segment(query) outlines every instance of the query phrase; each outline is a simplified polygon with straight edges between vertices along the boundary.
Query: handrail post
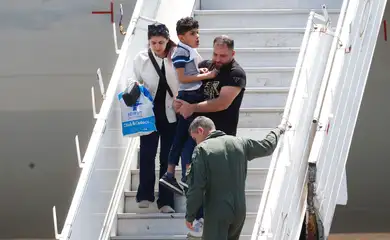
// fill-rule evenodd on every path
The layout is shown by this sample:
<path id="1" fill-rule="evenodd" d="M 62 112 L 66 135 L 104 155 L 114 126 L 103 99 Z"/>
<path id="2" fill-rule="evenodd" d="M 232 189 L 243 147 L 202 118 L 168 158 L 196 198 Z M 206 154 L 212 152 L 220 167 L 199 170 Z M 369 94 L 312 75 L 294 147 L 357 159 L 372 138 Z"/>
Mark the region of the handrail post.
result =
<path id="1" fill-rule="evenodd" d="M 52 209 L 53 222 L 55 235 L 55 239 L 59 240 L 61 236 L 58 231 L 58 224 L 56 211 L 56 207 L 54 205 Z"/>

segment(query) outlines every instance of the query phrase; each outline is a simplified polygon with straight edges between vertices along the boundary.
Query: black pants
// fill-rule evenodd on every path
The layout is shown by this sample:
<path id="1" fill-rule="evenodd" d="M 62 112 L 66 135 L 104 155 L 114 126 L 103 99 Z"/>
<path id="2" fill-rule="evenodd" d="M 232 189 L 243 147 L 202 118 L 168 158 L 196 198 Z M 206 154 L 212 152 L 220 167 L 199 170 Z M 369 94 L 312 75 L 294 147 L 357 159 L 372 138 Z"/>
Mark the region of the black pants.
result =
<path id="1" fill-rule="evenodd" d="M 154 202 L 155 198 L 154 193 L 154 188 L 156 179 L 155 174 L 155 161 L 159 140 L 161 140 L 160 147 L 160 167 L 159 169 L 160 179 L 167 170 L 168 162 L 168 155 L 175 136 L 176 123 L 170 123 L 165 119 L 162 121 L 156 121 L 156 125 L 157 131 L 150 134 L 140 137 L 140 182 L 136 198 L 138 203 L 139 201 L 146 200 Z M 159 184 L 159 196 L 157 201 L 158 209 L 166 205 L 174 208 L 174 193 Z"/>

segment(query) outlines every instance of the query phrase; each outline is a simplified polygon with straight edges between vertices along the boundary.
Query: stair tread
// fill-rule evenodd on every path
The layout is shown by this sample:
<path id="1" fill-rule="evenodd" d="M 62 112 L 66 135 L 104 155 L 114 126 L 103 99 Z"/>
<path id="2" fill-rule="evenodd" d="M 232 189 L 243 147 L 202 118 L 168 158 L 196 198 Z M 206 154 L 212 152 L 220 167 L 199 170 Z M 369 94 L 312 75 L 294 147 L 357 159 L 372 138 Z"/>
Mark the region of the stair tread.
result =
<path id="1" fill-rule="evenodd" d="M 263 174 L 268 172 L 269 168 L 248 168 L 248 173 L 258 173 Z M 132 168 L 131 173 L 138 173 L 139 171 L 139 169 L 133 169 Z M 175 172 L 177 173 L 182 171 L 182 169 L 180 168 L 176 168 Z M 156 168 L 155 171 L 159 171 L 160 170 Z"/>
<path id="2" fill-rule="evenodd" d="M 249 87 L 245 88 L 245 93 L 248 92 L 262 92 L 266 93 L 271 92 L 284 92 L 289 91 L 290 87 Z"/>
<path id="3" fill-rule="evenodd" d="M 295 69 L 295 67 L 243 67 L 243 69 L 247 72 L 274 72 L 281 71 L 285 72 L 286 71 L 294 71 Z"/>
<path id="4" fill-rule="evenodd" d="M 261 195 L 263 192 L 263 190 L 245 190 L 246 195 L 249 196 L 254 196 Z M 135 197 L 137 193 L 137 191 L 126 191 L 124 192 L 125 196 L 126 197 Z M 154 191 L 155 195 L 158 195 L 158 191 L 154 190 L 156 191 Z"/>
<path id="5" fill-rule="evenodd" d="M 235 51 L 238 52 L 267 52 L 286 51 L 300 51 L 300 47 L 254 47 L 250 48 L 235 48 Z M 198 52 L 212 51 L 214 49 L 210 47 L 211 48 L 197 48 Z"/>
<path id="6" fill-rule="evenodd" d="M 243 112 L 258 112 L 267 111 L 265 112 L 271 111 L 276 112 L 285 110 L 284 109 L 284 107 L 258 107 L 254 108 L 240 108 L 240 111 Z"/>
<path id="7" fill-rule="evenodd" d="M 186 213 L 118 213 L 117 215 L 118 219 L 163 219 L 182 218 L 184 219 Z M 257 216 L 257 212 L 247 212 L 246 215 L 248 217 L 255 217 Z"/>
<path id="8" fill-rule="evenodd" d="M 203 28 L 199 29 L 200 33 L 209 33 L 222 32 L 220 33 L 233 32 L 243 33 L 250 32 L 268 32 L 272 33 L 274 32 L 293 33 L 303 33 L 305 32 L 305 28 L 296 28 L 290 27 L 292 28 L 285 27 L 287 28 Z"/>
<path id="9" fill-rule="evenodd" d="M 282 13 L 289 14 L 294 14 L 305 13 L 310 14 L 308 13 L 312 10 L 310 9 L 231 9 L 227 10 L 194 10 L 194 15 L 199 15 L 218 14 L 222 14 L 243 13 L 247 13 L 245 14 L 252 13 L 261 13 L 265 14 L 267 13 L 271 13 L 284 14 Z M 329 13 L 340 13 L 340 9 L 327 9 L 328 14 Z M 314 11 L 319 12 L 323 11 L 320 9 L 311 9 Z"/>
<path id="10" fill-rule="evenodd" d="M 266 112 L 271 111 L 276 112 L 285 110 L 284 109 L 284 107 L 261 107 L 249 108 L 245 108 L 241 107 L 240 110 L 242 112 L 262 112 L 262 111 Z M 121 131 L 120 127 L 115 129 L 110 129 L 110 131 Z M 120 108 L 115 108 L 112 110 L 116 111 L 120 111 Z M 265 128 L 261 128 L 259 129 L 263 129 Z"/>
<path id="11" fill-rule="evenodd" d="M 153 240 L 183 240 L 187 239 L 187 235 L 153 235 L 147 236 L 149 235 L 145 235 L 143 236 L 114 236 L 110 238 L 113 240 L 140 240 L 144 239 Z M 250 235 L 241 235 L 241 237 L 246 237 L 248 238 L 252 236 Z"/>

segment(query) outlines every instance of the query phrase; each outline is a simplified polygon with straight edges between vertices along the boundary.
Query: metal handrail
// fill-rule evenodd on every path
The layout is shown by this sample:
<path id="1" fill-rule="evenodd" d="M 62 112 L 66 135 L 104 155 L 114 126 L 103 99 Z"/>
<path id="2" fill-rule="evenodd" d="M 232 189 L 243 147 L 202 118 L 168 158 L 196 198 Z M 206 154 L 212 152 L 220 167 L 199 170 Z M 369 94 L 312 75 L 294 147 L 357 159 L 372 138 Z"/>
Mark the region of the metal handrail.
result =
<path id="1" fill-rule="evenodd" d="M 301 51 L 299 56 L 294 74 L 292 83 L 288 97 L 285 110 L 283 116 L 282 123 L 288 124 L 288 119 L 291 112 L 291 108 L 292 104 L 295 94 L 297 84 L 301 71 L 302 66 L 308 43 L 309 37 L 308 30 L 309 32 L 312 26 L 312 21 L 313 17 L 317 17 L 315 13 L 311 12 L 309 18 L 301 48 Z M 281 142 L 276 150 L 276 153 L 273 157 L 270 164 L 270 173 L 268 174 L 264 191 L 263 197 L 260 204 L 258 214 L 251 239 L 254 240 L 261 234 L 263 235 L 267 235 L 267 229 L 260 229 L 260 226 L 264 218 L 265 212 L 265 208 L 268 202 L 269 192 L 272 185 L 273 179 L 273 175 L 275 171 L 275 167 L 279 159 L 279 149 L 282 144 L 283 146 L 283 139 L 282 137 Z M 329 54 L 329 58 L 333 64 L 334 57 L 340 43 L 338 37 L 341 31 L 341 28 L 343 24 L 349 0 L 345 0 L 342 6 L 339 18 L 339 22 L 337 26 L 336 32 L 333 34 L 335 38 L 332 44 L 332 46 Z M 331 69 L 329 69 L 329 63 L 328 61 L 327 66 L 321 86 L 319 96 L 317 100 L 318 104 L 315 110 L 313 122 L 316 123 L 322 104 L 322 97 L 327 87 L 327 84 Z M 329 27 L 329 20 L 328 15 L 324 12 L 324 19 L 326 22 Z M 323 5 L 323 10 L 325 7 Z"/>
<path id="2" fill-rule="evenodd" d="M 301 50 L 299 54 L 294 73 L 285 107 L 283 114 L 282 120 L 282 124 L 288 125 L 288 118 L 289 118 L 298 83 L 298 80 L 301 74 L 302 69 L 304 60 L 306 53 L 310 35 L 311 30 L 313 25 L 314 15 L 314 11 L 310 12 L 305 31 L 301 46 Z M 267 204 L 270 190 L 272 185 L 275 168 L 279 159 L 279 151 L 280 147 L 283 143 L 284 138 L 282 137 L 279 144 L 275 150 L 275 153 L 272 157 L 264 188 L 263 193 L 258 212 L 252 235 L 251 240 L 255 240 L 261 234 L 267 235 L 267 229 L 260 229 L 261 222 L 263 221 L 265 208 Z"/>
<path id="3" fill-rule="evenodd" d="M 137 145 L 138 138 L 131 138 L 128 144 L 126 151 L 114 189 L 103 224 L 98 240 L 109 240 L 111 233 L 113 224 L 117 214 L 117 211 L 124 193 L 124 188 L 130 177 L 130 173 L 133 157 L 136 153 L 138 148 L 137 149 L 138 143 Z"/>

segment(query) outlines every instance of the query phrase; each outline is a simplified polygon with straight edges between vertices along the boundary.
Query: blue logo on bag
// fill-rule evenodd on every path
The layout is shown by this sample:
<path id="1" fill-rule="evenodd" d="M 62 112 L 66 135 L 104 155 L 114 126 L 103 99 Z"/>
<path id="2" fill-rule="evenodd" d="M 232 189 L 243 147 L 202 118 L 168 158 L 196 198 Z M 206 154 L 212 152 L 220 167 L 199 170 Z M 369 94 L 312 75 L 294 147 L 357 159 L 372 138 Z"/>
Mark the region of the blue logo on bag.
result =
<path id="1" fill-rule="evenodd" d="M 128 118 L 139 117 L 143 116 L 142 115 L 142 110 L 138 110 L 138 106 L 142 105 L 142 104 L 138 99 L 135 104 L 132 107 L 132 111 L 128 112 Z"/>
<path id="2" fill-rule="evenodd" d="M 133 106 L 133 111 L 137 111 L 137 107 L 143 104 L 138 100 L 137 100 L 135 104 Z"/>

